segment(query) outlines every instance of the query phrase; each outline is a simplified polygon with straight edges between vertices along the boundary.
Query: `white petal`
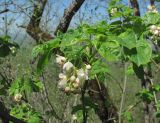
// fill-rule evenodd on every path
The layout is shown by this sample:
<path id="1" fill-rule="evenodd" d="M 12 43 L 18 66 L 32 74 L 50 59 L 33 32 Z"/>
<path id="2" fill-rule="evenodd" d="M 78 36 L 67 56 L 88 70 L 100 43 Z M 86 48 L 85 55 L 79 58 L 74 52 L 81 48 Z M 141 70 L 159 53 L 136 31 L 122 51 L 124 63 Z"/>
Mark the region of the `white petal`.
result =
<path id="1" fill-rule="evenodd" d="M 71 72 L 72 71 L 74 67 L 72 63 L 68 61 L 69 62 L 66 62 L 63 66 L 63 70 L 66 74 L 66 72 Z"/>
<path id="2" fill-rule="evenodd" d="M 86 69 L 90 70 L 91 69 L 91 65 L 86 65 Z"/>
<path id="3" fill-rule="evenodd" d="M 58 55 L 56 55 L 57 57 L 56 56 L 56 61 L 58 64 L 62 64 L 66 62 L 66 58 L 62 56 Z"/>

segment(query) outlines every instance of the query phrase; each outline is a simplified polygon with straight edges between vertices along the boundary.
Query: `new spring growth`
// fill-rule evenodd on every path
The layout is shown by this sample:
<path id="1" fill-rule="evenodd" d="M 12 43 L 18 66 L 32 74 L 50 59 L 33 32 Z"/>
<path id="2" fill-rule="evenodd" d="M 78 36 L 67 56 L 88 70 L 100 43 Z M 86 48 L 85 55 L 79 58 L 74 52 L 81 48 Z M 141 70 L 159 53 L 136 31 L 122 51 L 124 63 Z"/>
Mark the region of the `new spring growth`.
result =
<path id="1" fill-rule="evenodd" d="M 61 65 L 62 73 L 59 74 L 59 81 L 58 85 L 59 89 L 60 89 L 67 93 L 71 92 L 75 92 L 73 91 L 80 89 L 81 84 L 86 80 L 88 80 L 89 76 L 88 78 L 88 73 L 91 68 L 91 65 L 85 65 L 85 68 L 82 68 L 78 69 L 69 61 L 67 61 L 65 57 L 58 55 L 57 56 L 56 60 L 59 65 Z"/>
<path id="2" fill-rule="evenodd" d="M 14 95 L 14 99 L 16 102 L 20 102 L 22 98 L 22 94 L 19 93 Z"/>
<path id="3" fill-rule="evenodd" d="M 158 13 L 158 12 L 155 6 L 152 6 L 148 5 L 147 9 L 148 7 L 148 12 L 151 13 Z"/>

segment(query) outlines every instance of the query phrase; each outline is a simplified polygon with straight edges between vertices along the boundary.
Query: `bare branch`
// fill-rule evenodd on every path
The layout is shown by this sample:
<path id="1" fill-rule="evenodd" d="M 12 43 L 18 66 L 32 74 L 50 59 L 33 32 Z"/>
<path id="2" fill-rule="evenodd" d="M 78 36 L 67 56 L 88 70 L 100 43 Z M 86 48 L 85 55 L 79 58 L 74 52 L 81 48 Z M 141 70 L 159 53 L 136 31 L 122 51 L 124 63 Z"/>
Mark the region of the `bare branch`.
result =
<path id="1" fill-rule="evenodd" d="M 35 3 L 34 7 L 34 11 L 27 28 L 27 32 L 31 37 L 37 41 L 38 44 L 41 41 L 45 41 L 50 40 L 54 38 L 54 36 L 50 35 L 51 34 L 45 32 L 41 30 L 40 26 L 40 22 L 42 17 L 45 6 L 47 2 L 47 0 L 40 0 L 36 3 Z M 85 0 L 75 0 L 69 7 L 69 8 L 65 10 L 64 14 L 58 26 L 57 27 L 55 32 L 54 35 L 56 35 L 58 31 L 65 33 L 67 30 L 72 19 L 72 18 L 79 9 Z"/>
<path id="2" fill-rule="evenodd" d="M 5 13 L 9 11 L 9 9 L 5 9 L 5 10 L 0 11 L 0 15 L 1 14 Z"/>
<path id="3" fill-rule="evenodd" d="M 64 14 L 58 26 L 57 27 L 57 28 L 54 34 L 56 35 L 58 31 L 65 33 L 67 30 L 72 19 L 72 18 L 79 9 L 85 0 L 75 0 L 73 4 L 71 4 L 69 8 L 64 11 Z"/>

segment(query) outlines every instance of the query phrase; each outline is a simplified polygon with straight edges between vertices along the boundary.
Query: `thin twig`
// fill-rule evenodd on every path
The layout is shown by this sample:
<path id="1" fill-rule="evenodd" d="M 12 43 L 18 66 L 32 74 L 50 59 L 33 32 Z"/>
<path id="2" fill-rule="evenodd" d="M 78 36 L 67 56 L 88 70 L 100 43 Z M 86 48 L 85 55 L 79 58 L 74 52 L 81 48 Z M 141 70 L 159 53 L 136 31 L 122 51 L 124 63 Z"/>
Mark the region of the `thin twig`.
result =
<path id="1" fill-rule="evenodd" d="M 121 119 L 123 106 L 124 102 L 125 95 L 127 82 L 127 77 L 126 73 L 127 65 L 125 63 L 124 68 L 124 80 L 123 91 L 121 99 L 120 107 L 119 114 L 119 119 L 118 123 L 121 123 Z"/>

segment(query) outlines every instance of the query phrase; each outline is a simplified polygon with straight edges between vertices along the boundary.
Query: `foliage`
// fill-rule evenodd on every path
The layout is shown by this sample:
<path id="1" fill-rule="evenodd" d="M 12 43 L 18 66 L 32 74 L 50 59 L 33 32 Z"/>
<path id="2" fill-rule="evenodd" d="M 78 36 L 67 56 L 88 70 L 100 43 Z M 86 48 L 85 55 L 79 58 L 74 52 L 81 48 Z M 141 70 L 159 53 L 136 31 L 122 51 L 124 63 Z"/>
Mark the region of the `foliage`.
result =
<path id="1" fill-rule="evenodd" d="M 13 43 L 9 42 L 10 38 L 9 36 L 3 36 L 5 37 L 0 37 L 0 57 L 4 57 L 10 54 L 11 52 L 14 56 L 16 53 L 16 49 L 20 47 L 15 43 Z"/>
<path id="2" fill-rule="evenodd" d="M 27 123 L 40 123 L 41 121 L 40 114 L 34 111 L 31 107 L 24 103 L 20 105 L 15 105 L 12 109 L 10 113 L 11 115 L 16 116 L 16 117 L 25 121 L 27 121 Z"/>
<path id="3" fill-rule="evenodd" d="M 33 51 L 33 55 L 36 56 L 39 54 L 41 55 L 40 59 L 39 59 L 37 67 L 38 71 L 41 71 L 48 62 L 51 56 L 51 51 L 58 48 L 63 55 L 77 67 L 79 68 L 89 63 L 92 67 L 89 75 L 89 79 L 94 79 L 96 75 L 100 81 L 104 81 L 106 74 L 110 75 L 109 67 L 106 63 L 120 61 L 120 62 L 131 63 L 126 74 L 135 74 L 139 79 L 143 80 L 144 72 L 144 67 L 149 66 L 152 61 L 156 58 L 152 48 L 154 44 L 151 38 L 147 38 L 153 36 L 150 32 L 150 26 L 154 24 L 155 25 L 159 24 L 159 13 L 155 13 L 149 12 L 144 15 L 144 17 L 137 17 L 133 16 L 133 10 L 124 5 L 122 5 L 120 0 L 112 0 L 109 6 L 108 11 L 110 14 L 110 22 L 103 21 L 92 25 L 83 24 L 75 29 L 70 29 L 67 33 L 58 35 L 53 41 L 36 46 Z M 158 86 L 157 85 L 154 91 L 145 89 L 141 90 L 137 95 L 142 101 L 146 101 L 147 103 L 151 103 L 154 99 L 153 93 L 157 90 Z M 133 118 L 129 112 L 124 112 L 124 116 L 129 120 L 127 121 L 133 122 Z M 159 42 L 159 37 L 155 37 Z M 49 44 L 52 42 L 56 42 L 51 45 Z M 159 53 L 155 54 L 159 56 Z M 147 40 L 150 39 L 150 41 Z"/>
<path id="4" fill-rule="evenodd" d="M 65 60 L 64 62 L 61 58 L 59 61 L 59 65 L 62 71 L 59 75 L 61 86 L 65 83 L 66 87 L 59 88 L 68 94 L 70 94 L 68 88 L 74 89 L 73 94 L 81 94 L 82 98 L 81 99 L 82 103 L 75 106 L 73 106 L 72 114 L 76 115 L 78 122 L 84 122 L 85 116 L 88 116 L 89 112 L 93 110 L 96 112 L 98 106 L 84 93 L 89 90 L 87 87 L 90 80 L 96 79 L 98 83 L 103 82 L 109 76 L 115 76 L 111 75 L 109 63 L 120 62 L 130 64 L 125 72 L 124 71 L 125 77 L 132 74 L 136 75 L 142 82 L 149 78 L 145 78 L 146 73 L 144 69 L 151 67 L 151 63 L 158 64 L 160 56 L 159 51 L 156 51 L 156 47 L 159 47 L 160 43 L 160 29 L 158 28 L 160 23 L 160 13 L 147 12 L 143 17 L 137 17 L 133 16 L 133 10 L 125 5 L 121 4 L 121 0 L 112 0 L 109 5 L 108 10 L 110 17 L 110 22 L 103 21 L 92 25 L 86 24 L 85 23 L 74 29 L 69 29 L 66 34 L 59 33 L 56 38 L 52 40 L 39 45 L 34 47 L 32 52 L 32 56 L 34 59 L 38 59 L 36 75 L 29 74 L 17 77 L 10 85 L 5 85 L 3 80 L 0 84 L 4 84 L 3 88 L 0 89 L 0 94 L 4 96 L 4 92 L 8 92 L 9 96 L 13 97 L 15 105 L 11 108 L 11 114 L 29 123 L 38 123 L 41 121 L 40 114 L 38 113 L 25 102 L 25 92 L 33 93 L 34 92 L 38 92 L 42 89 L 43 85 L 39 78 L 42 74 L 45 67 L 49 62 L 52 56 L 53 52 L 57 52 L 59 57 L 64 58 Z M 156 115 L 159 119 L 160 115 L 160 102 L 155 102 L 156 98 L 155 95 L 160 92 L 160 86 L 150 82 L 150 88 L 144 87 L 146 83 L 142 83 L 143 89 L 139 91 L 136 95 L 140 100 L 148 104 L 154 101 L 157 109 Z M 0 37 L 0 57 L 4 57 L 10 54 L 10 53 L 15 54 L 15 51 L 18 46 L 19 45 L 9 42 L 10 37 Z M 134 122 L 131 112 L 125 110 L 122 114 L 123 118 L 128 120 L 128 122 Z M 78 86 L 74 86 L 77 79 L 79 79 Z M 88 69 L 82 69 L 89 65 L 90 67 L 88 72 Z M 156 29 L 151 29 L 152 27 L 156 27 Z M 80 78 L 84 80 L 80 82 Z"/>

